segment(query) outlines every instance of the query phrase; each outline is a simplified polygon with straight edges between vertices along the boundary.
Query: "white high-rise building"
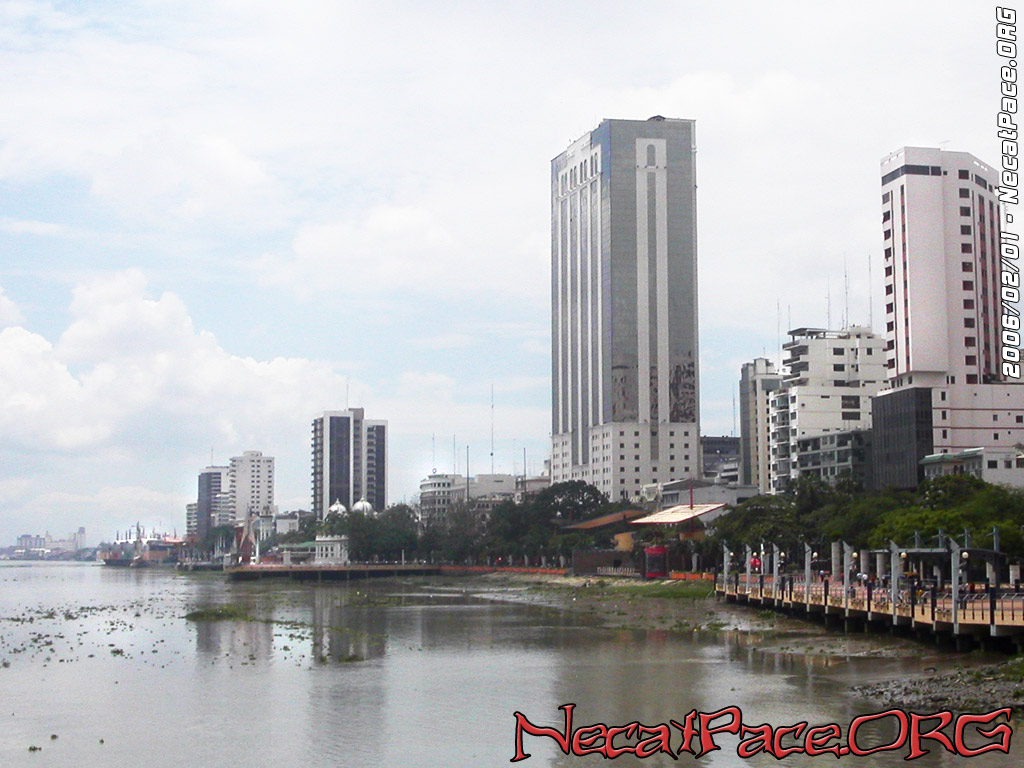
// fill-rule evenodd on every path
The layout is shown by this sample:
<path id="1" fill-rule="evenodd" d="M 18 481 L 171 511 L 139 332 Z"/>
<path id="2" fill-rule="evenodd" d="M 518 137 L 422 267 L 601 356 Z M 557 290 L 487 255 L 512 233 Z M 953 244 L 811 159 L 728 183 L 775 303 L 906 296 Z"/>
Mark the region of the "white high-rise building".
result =
<path id="1" fill-rule="evenodd" d="M 340 411 L 327 411 L 312 421 L 312 510 L 320 520 L 337 501 L 349 511 L 361 501 L 365 501 L 377 514 L 385 509 L 387 502 L 387 422 L 382 420 L 366 420 L 362 407 Z"/>
<path id="2" fill-rule="evenodd" d="M 875 402 L 874 425 L 875 486 L 914 487 L 923 477 L 922 457 L 938 453 L 958 454 L 970 449 L 984 448 L 988 460 L 1000 466 L 1016 463 L 1024 422 L 1024 384 L 1007 382 L 1000 373 L 1000 211 L 998 197 L 999 172 L 968 153 L 906 146 L 881 160 L 886 335 L 888 382 Z"/>
<path id="3" fill-rule="evenodd" d="M 655 117 L 645 121 L 605 120 L 551 162 L 552 240 L 552 369 L 553 391 L 551 482 L 579 479 L 592 484 L 612 498 L 638 496 L 642 486 L 700 474 L 698 378 L 695 121 Z"/>
<path id="4" fill-rule="evenodd" d="M 865 327 L 852 326 L 841 331 L 804 328 L 789 331 L 790 341 L 783 346 L 789 358 L 784 360 L 785 370 L 783 385 L 772 398 L 772 412 L 770 491 L 780 493 L 801 474 L 800 440 L 830 433 L 871 429 L 872 411 L 871 400 L 883 385 L 885 378 L 884 341 Z"/>
<path id="5" fill-rule="evenodd" d="M 260 517 L 272 517 L 275 511 L 274 502 L 274 457 L 264 456 L 261 451 L 246 451 L 240 456 L 232 457 L 229 462 L 229 492 L 235 520 L 242 522 L 253 516 Z"/>
<path id="6" fill-rule="evenodd" d="M 739 388 L 740 406 L 740 483 L 749 486 L 757 486 L 762 494 L 769 492 L 771 414 L 772 398 L 781 385 L 783 376 L 775 370 L 774 363 L 766 358 L 758 358 L 742 365 Z"/>

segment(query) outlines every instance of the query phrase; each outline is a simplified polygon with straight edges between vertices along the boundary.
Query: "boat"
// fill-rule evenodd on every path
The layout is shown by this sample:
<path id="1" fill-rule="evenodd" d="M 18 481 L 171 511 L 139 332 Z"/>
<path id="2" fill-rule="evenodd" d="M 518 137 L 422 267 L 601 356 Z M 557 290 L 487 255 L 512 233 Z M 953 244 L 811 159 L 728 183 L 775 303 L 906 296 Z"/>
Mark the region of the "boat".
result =
<path id="1" fill-rule="evenodd" d="M 184 546 L 184 540 L 171 535 L 152 532 L 147 536 L 137 522 L 133 536 L 121 538 L 119 533 L 113 544 L 101 552 L 100 557 L 106 566 L 139 568 L 160 565 L 174 565 L 178 562 L 179 554 Z"/>

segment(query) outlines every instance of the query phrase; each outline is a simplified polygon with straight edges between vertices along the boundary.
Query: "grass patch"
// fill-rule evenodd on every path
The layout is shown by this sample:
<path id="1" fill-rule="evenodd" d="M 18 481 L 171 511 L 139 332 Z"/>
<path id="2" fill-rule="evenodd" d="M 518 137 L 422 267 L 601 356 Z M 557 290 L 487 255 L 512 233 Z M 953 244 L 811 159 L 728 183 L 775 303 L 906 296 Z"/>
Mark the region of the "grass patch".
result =
<path id="1" fill-rule="evenodd" d="M 1015 682 L 1024 682 L 1024 657 L 1020 657 L 1001 665 L 997 673 L 1003 679 Z"/>
<path id="2" fill-rule="evenodd" d="M 626 585 L 611 587 L 607 591 L 622 594 L 658 598 L 700 600 L 712 596 L 714 592 L 714 585 L 711 581 L 681 580 L 672 582 L 639 583 L 635 585 Z"/>
<path id="3" fill-rule="evenodd" d="M 204 608 L 193 611 L 185 615 L 185 619 L 191 621 L 245 620 L 252 620 L 252 617 L 244 607 L 234 604 L 228 604 L 228 605 Z"/>

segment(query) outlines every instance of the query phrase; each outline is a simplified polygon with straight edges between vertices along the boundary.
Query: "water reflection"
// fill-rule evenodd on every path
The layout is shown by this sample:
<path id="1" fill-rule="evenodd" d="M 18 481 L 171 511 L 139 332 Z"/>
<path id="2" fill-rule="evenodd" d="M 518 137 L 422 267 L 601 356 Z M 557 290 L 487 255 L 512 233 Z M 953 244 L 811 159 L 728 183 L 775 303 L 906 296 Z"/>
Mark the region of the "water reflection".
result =
<path id="1" fill-rule="evenodd" d="M 341 768 L 372 766 L 504 766 L 514 754 L 514 711 L 524 712 L 534 724 L 562 727 L 561 704 L 576 703 L 575 725 L 680 722 L 688 712 L 739 706 L 747 723 L 846 723 L 875 705 L 848 697 L 846 685 L 867 673 L 900 675 L 919 667 L 918 661 L 839 659 L 765 650 L 770 639 L 738 634 L 597 629 L 577 613 L 482 599 L 429 582 L 413 585 L 392 580 L 318 586 L 280 581 L 232 584 L 217 578 L 182 578 L 170 573 L 133 574 L 93 568 L 62 570 L 42 567 L 0 572 L 0 617 L 17 617 L 31 610 L 36 622 L 0 624 L 0 654 L 11 666 L 0 670 L 0 684 L 14 714 L 0 733 L 0 765 L 25 765 L 28 745 L 45 740 L 45 749 L 31 758 L 33 767 L 79 765 L 89 768 L 136 763 L 142 754 L 148 768 L 185 765 L 299 766 Z M 602 756 L 566 757 L 547 739 L 532 738 L 526 767 L 606 765 Z M 736 753 L 737 738 L 725 736 L 720 750 L 695 763 L 714 766 L 779 765 L 770 755 L 741 760 Z M 242 607 L 251 620 L 188 622 L 182 617 L 191 609 L 216 605 Z M 696 762 L 659 756 L 642 761 L 626 756 L 615 765 L 667 766 Z M 889 753 L 846 761 L 873 768 L 900 761 L 904 753 Z M 934 754 L 913 762 L 929 768 L 962 764 L 960 757 Z M 1014 757 L 988 755 L 970 760 L 978 768 L 1015 764 Z M 792 755 L 782 764 L 807 767 L 836 759 Z M 891 723 L 863 731 L 873 743 L 882 743 Z M 55 638 L 53 647 L 27 643 L 41 631 Z M 68 607 L 78 619 L 64 619 Z"/>

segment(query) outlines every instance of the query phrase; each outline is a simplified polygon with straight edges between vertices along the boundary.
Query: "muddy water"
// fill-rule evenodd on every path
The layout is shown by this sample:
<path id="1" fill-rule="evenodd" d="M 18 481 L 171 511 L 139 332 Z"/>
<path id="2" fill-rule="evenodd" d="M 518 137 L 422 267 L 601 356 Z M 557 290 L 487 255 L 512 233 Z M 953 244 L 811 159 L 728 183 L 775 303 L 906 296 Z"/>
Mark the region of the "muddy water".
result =
<path id="1" fill-rule="evenodd" d="M 516 710 L 536 725 L 563 726 L 561 705 L 574 703 L 573 725 L 684 722 L 689 711 L 710 712 L 736 705 L 747 724 L 845 724 L 879 706 L 847 695 L 850 680 L 905 673 L 911 663 L 892 659 L 824 659 L 763 652 L 736 637 L 593 628 L 577 615 L 521 603 L 483 599 L 466 590 L 428 580 L 356 582 L 346 586 L 312 586 L 277 580 L 232 585 L 218 575 L 182 575 L 160 570 L 120 570 L 91 565 L 1 565 L 0 572 L 0 766 L 227 766 L 329 768 L 388 766 L 501 766 L 515 757 Z M 770 754 L 740 759 L 736 736 L 716 738 L 721 749 L 700 759 L 620 756 L 614 765 L 780 765 Z M 525 766 L 607 765 L 601 755 L 564 756 L 552 738 L 524 735 Z M 866 766 L 892 765 L 908 754 L 905 749 L 863 757 L 846 756 L 841 762 Z M 890 722 L 862 727 L 860 745 L 877 746 L 893 740 Z M 226 606 L 233 618 L 215 621 L 186 621 L 189 611 Z M 954 766 L 965 760 L 939 751 L 914 761 L 917 766 Z M 1018 758 L 995 752 L 969 761 L 979 768 L 1012 764 Z M 819 765 L 836 757 L 790 754 L 781 765 Z"/>

